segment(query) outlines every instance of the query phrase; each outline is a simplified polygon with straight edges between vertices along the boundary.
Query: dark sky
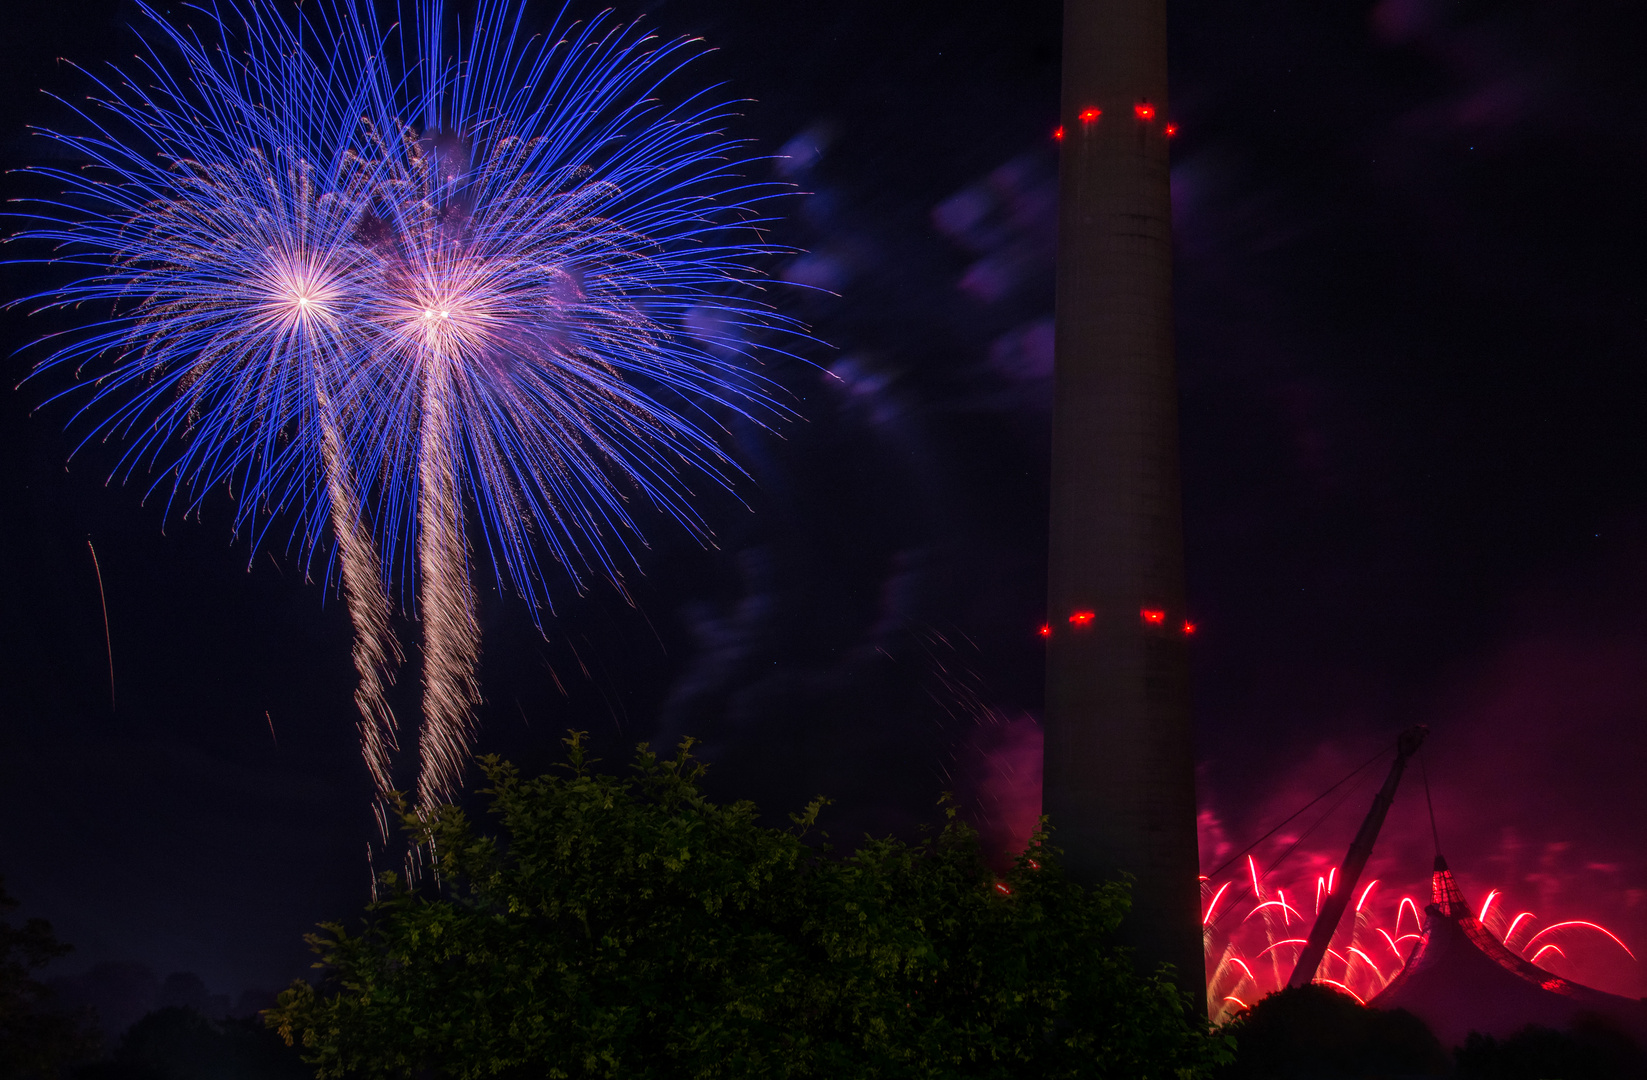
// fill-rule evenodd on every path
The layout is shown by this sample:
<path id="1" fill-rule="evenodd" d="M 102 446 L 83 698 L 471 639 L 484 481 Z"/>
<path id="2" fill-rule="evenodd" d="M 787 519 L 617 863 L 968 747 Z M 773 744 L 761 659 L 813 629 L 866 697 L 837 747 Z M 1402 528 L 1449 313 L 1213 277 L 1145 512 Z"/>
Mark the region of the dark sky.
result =
<path id="1" fill-rule="evenodd" d="M 1375 4 L 1180 1 L 1171 8 L 1177 297 L 1193 653 L 1207 857 L 1243 846 L 1415 721 L 1433 726 L 1426 762 L 1443 842 L 1472 896 L 1495 886 L 1544 917 L 1598 918 L 1647 948 L 1647 723 L 1647 64 L 1647 20 L 1634 5 L 1384 0 Z M 609 761 L 640 739 L 704 738 L 717 795 L 753 797 L 775 815 L 828 793 L 836 835 L 909 830 L 947 787 L 995 824 L 1032 802 L 1044 567 L 1059 4 L 660 0 L 618 9 L 717 46 L 701 70 L 750 102 L 742 128 L 807 195 L 790 200 L 780 238 L 808 250 L 773 273 L 835 291 L 780 294 L 829 346 L 775 369 L 804 418 L 775 435 L 741 431 L 749 506 L 710 504 L 716 551 L 658 530 L 631 610 L 608 588 L 563 600 L 544 640 L 514 597 L 486 596 L 481 748 L 541 768 L 566 727 L 589 729 Z M 304 930 L 356 912 L 366 893 L 369 785 L 354 743 L 348 622 L 339 602 L 278 547 L 253 553 L 231 537 L 226 493 L 197 520 L 166 520 L 140 484 L 105 486 L 110 457 L 94 448 L 65 469 L 68 415 L 27 386 L 0 396 L 0 869 L 10 890 L 79 947 L 66 969 L 111 959 L 199 972 L 215 992 L 278 986 L 305 970 Z M 85 91 L 59 55 L 91 65 L 131 54 L 130 9 L 113 2 L 20 0 L 1 11 L 0 144 L 11 167 L 35 160 L 25 123 L 62 119 L 40 90 Z M 1415 776 L 1398 799 L 1372 872 L 1416 883 L 1428 872 L 1429 836 Z M 1305 845 L 1336 861 L 1366 804 L 1358 795 Z M 1622 993 L 1647 994 L 1639 968 L 1599 959 L 1588 977 Z M 9 356 L 49 325 L 10 310 L 0 325 Z M 115 675 L 114 708 L 89 539 L 103 568 Z M 34 271 L 6 268 L 6 296 L 28 292 Z M 27 352 L 8 360 L 8 388 L 27 371 Z"/>

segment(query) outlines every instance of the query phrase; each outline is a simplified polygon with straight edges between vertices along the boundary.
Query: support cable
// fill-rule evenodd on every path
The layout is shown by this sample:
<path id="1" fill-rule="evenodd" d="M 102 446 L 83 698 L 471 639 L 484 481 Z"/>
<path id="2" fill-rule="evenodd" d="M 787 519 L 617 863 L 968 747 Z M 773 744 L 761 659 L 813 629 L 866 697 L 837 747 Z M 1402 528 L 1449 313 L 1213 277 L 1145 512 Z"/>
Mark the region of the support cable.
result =
<path id="1" fill-rule="evenodd" d="M 1421 773 L 1424 785 L 1426 801 L 1432 833 L 1435 857 L 1438 861 L 1442 858 L 1439 837 L 1430 789 L 1427 778 L 1427 768 L 1424 757 L 1420 754 Z"/>
<path id="2" fill-rule="evenodd" d="M 1389 752 L 1389 747 L 1384 747 L 1365 762 L 1299 809 L 1280 822 L 1263 835 L 1209 874 L 1205 880 L 1211 881 L 1267 840 L 1293 820 L 1330 795 L 1338 788 L 1365 770 Z M 1328 815 L 1349 795 L 1347 791 L 1328 813 Z M 1287 855 L 1292 851 L 1289 847 Z"/>
<path id="3" fill-rule="evenodd" d="M 1302 807 L 1284 819 L 1257 840 L 1228 860 L 1205 878 L 1209 882 L 1247 855 L 1289 823 L 1345 785 L 1382 758 L 1388 752 L 1387 748 L 1381 750 Z M 1259 882 L 1266 878 L 1300 846 L 1315 830 L 1335 813 L 1361 786 L 1358 782 L 1347 787 L 1332 804 L 1258 875 Z M 1222 919 L 1221 914 L 1204 919 L 1204 927 L 1215 928 Z M 1254 885 L 1243 882 L 1243 889 L 1236 896 L 1254 892 Z M 1224 906 L 1223 912 L 1228 913 L 1236 908 L 1233 902 Z"/>

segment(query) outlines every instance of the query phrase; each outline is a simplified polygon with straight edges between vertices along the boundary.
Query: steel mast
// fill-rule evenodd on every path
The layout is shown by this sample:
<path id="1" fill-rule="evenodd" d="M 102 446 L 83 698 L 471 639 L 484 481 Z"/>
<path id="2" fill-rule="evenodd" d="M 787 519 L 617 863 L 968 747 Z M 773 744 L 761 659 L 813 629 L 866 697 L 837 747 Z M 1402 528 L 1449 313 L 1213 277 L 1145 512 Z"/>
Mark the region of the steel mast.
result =
<path id="1" fill-rule="evenodd" d="M 1302 986 L 1312 982 L 1349 901 L 1350 897 L 1371 854 L 1409 758 L 1420 750 L 1429 728 L 1421 723 L 1404 731 L 1398 740 L 1396 757 L 1344 859 L 1341 880 L 1324 902 L 1288 982 L 1289 987 Z M 1443 872 L 1446 868 L 1438 849 L 1436 870 Z"/>

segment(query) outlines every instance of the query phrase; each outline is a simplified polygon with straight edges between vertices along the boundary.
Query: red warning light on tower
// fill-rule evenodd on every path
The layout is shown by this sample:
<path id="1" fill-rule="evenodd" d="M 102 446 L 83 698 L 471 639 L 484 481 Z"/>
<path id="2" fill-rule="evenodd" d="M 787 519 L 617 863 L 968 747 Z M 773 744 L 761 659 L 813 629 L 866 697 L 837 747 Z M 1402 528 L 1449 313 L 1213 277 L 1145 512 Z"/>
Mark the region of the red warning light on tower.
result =
<path id="1" fill-rule="evenodd" d="M 1053 139 L 1061 141 L 1064 137 L 1064 130 L 1063 126 L 1058 126 L 1053 133 Z"/>
<path id="2" fill-rule="evenodd" d="M 1186 637 L 1195 634 L 1197 627 L 1193 622 L 1186 620 L 1183 624 L 1182 630 Z"/>
<path id="3" fill-rule="evenodd" d="M 1079 113 L 1078 117 L 1081 121 L 1089 123 L 1098 119 L 1101 115 L 1101 110 L 1094 107 L 1090 107 Z"/>
<path id="4" fill-rule="evenodd" d="M 1140 120 L 1145 121 L 1151 120 L 1156 116 L 1156 111 L 1154 107 L 1146 101 L 1137 104 L 1134 109 L 1136 117 Z"/>
<path id="5" fill-rule="evenodd" d="M 1171 137 L 1176 135 L 1178 130 L 1177 125 L 1169 123 L 1170 124 L 1165 125 L 1164 132 L 1166 136 Z"/>
<path id="6" fill-rule="evenodd" d="M 1140 609 L 1140 618 L 1144 623 L 1154 625 L 1160 625 L 1164 624 L 1166 612 L 1162 610 L 1150 609 Z"/>
<path id="7" fill-rule="evenodd" d="M 1039 636 L 1043 638 L 1050 638 L 1052 632 L 1049 624 L 1043 624 L 1038 631 Z"/>
<path id="8" fill-rule="evenodd" d="M 1086 626 L 1091 624 L 1095 618 L 1095 612 L 1083 610 L 1074 612 L 1070 615 L 1068 620 L 1072 625 L 1079 626 Z"/>

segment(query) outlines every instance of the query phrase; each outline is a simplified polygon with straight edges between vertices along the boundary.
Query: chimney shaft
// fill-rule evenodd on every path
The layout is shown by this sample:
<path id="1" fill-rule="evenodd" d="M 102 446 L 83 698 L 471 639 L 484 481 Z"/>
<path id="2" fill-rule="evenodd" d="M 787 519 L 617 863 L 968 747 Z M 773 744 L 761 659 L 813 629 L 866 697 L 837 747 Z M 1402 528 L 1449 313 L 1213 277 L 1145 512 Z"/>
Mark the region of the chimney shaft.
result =
<path id="1" fill-rule="evenodd" d="M 1184 989 L 1204 994 L 1191 719 L 1189 706 L 1172 309 L 1170 196 L 1167 135 L 1166 13 L 1164 0 L 1065 0 L 1055 390 L 1053 426 L 1044 805 L 1073 874 L 1088 883 L 1133 874 L 1133 909 L 1122 931 L 1146 969 L 1170 960 Z"/>

